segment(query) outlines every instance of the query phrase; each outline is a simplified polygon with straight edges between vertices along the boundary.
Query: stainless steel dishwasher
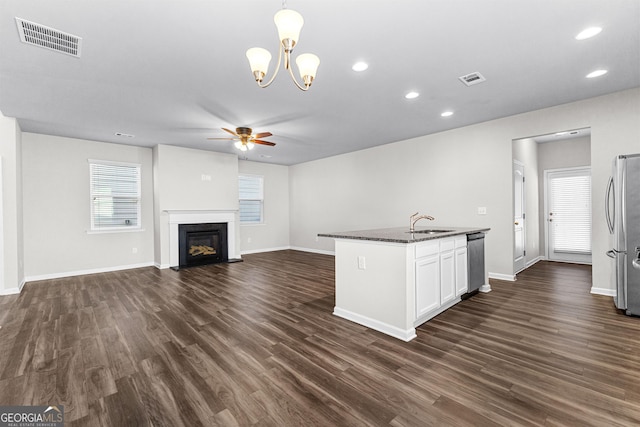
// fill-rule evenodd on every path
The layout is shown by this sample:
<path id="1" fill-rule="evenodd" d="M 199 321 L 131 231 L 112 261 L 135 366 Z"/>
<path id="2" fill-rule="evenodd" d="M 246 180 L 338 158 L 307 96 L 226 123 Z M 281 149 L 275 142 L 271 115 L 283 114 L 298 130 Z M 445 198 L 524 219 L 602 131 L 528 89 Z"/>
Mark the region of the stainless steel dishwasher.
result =
<path id="1" fill-rule="evenodd" d="M 485 268 L 484 241 L 485 233 L 481 232 L 470 234 L 467 235 L 468 271 L 469 278 L 468 283 L 468 292 L 461 297 L 464 299 L 469 298 L 477 293 L 479 288 L 485 284 Z"/>

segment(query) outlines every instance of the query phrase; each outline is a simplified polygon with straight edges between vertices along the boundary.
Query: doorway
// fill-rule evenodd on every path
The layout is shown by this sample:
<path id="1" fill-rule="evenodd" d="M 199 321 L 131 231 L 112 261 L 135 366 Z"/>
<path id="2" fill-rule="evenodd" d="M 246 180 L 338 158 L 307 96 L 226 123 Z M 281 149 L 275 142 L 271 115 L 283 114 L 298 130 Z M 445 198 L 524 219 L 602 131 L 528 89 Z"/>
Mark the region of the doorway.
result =
<path id="1" fill-rule="evenodd" d="M 525 220 L 526 216 L 525 195 L 525 189 L 524 164 L 517 160 L 513 160 L 513 174 L 514 204 L 514 272 L 517 273 L 525 269 L 526 265 L 526 243 Z"/>
<path id="2" fill-rule="evenodd" d="M 591 230 L 592 226 L 591 211 L 591 167 L 579 167 L 562 169 L 546 170 L 544 174 L 544 186 L 545 198 L 544 202 L 546 242 L 546 256 L 548 260 L 591 264 Z"/>

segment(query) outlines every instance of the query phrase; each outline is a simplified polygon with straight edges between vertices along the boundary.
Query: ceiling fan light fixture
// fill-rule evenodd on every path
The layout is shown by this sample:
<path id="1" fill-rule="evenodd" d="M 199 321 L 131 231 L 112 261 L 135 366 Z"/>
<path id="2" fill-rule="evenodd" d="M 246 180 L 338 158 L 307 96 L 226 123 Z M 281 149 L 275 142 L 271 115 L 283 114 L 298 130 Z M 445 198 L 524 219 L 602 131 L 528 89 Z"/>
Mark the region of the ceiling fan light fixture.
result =
<path id="1" fill-rule="evenodd" d="M 234 145 L 236 148 L 241 150 L 243 146 L 242 142 L 240 141 L 236 141 L 234 144 Z"/>
<path id="2" fill-rule="evenodd" d="M 255 144 L 254 143 L 249 141 L 248 143 L 247 141 L 246 147 L 250 150 L 252 150 L 255 146 Z"/>

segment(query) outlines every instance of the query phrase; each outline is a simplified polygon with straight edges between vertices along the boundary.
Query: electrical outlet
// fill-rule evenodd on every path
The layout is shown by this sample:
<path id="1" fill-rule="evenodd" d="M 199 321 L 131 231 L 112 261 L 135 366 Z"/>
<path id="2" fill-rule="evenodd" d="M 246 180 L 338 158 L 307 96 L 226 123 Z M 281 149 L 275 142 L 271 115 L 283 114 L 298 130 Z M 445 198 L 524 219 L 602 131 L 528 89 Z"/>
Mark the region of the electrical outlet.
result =
<path id="1" fill-rule="evenodd" d="M 247 243 L 251 243 L 252 242 L 252 238 L 250 237 L 247 238 Z"/>
<path id="2" fill-rule="evenodd" d="M 316 234 L 315 239 L 315 241 L 318 242 L 319 240 L 319 238 Z"/>
<path id="3" fill-rule="evenodd" d="M 132 247 L 132 253 L 135 254 L 138 252 L 138 249 L 134 247 L 133 249 Z"/>
<path id="4" fill-rule="evenodd" d="M 364 256 L 358 256 L 358 269 L 365 270 L 366 268 L 366 260 Z"/>
<path id="5" fill-rule="evenodd" d="M 478 215 L 486 215 L 487 213 L 487 208 L 485 207 L 478 207 L 477 210 Z"/>

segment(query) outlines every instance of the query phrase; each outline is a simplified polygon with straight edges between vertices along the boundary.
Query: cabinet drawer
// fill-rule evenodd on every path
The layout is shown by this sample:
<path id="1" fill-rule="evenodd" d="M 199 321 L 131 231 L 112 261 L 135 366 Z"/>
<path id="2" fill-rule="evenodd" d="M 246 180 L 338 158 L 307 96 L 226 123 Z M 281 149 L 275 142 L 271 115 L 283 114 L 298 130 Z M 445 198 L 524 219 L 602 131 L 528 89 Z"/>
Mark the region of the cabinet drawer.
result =
<path id="1" fill-rule="evenodd" d="M 415 248 L 415 257 L 416 259 L 431 255 L 438 254 L 440 249 L 439 240 L 433 240 L 435 241 L 430 241 L 418 244 Z"/>
<path id="2" fill-rule="evenodd" d="M 455 246 L 454 238 L 446 238 L 440 240 L 440 252 L 449 251 L 453 250 Z"/>
<path id="3" fill-rule="evenodd" d="M 455 239 L 455 248 L 467 247 L 467 239 L 466 235 L 462 235 L 464 236 L 457 236 L 453 239 Z"/>

